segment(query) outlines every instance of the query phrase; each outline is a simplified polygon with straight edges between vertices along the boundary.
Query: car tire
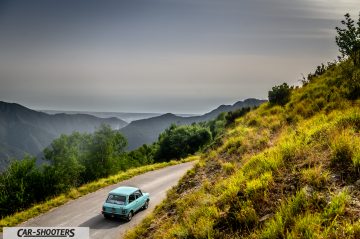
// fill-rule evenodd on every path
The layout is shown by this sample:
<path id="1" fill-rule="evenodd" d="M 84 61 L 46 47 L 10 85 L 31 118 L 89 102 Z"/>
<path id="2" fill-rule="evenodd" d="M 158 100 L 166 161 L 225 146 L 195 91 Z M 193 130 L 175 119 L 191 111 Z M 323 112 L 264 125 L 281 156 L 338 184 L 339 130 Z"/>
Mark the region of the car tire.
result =
<path id="1" fill-rule="evenodd" d="M 130 211 L 127 217 L 127 220 L 128 222 L 132 220 L 133 214 L 133 213 L 134 212 Z"/>
<path id="2" fill-rule="evenodd" d="M 110 218 L 110 216 L 106 214 L 104 214 L 104 217 L 108 219 Z"/>
<path id="3" fill-rule="evenodd" d="M 149 201 L 146 201 L 142 208 L 145 209 L 147 209 L 149 205 Z"/>

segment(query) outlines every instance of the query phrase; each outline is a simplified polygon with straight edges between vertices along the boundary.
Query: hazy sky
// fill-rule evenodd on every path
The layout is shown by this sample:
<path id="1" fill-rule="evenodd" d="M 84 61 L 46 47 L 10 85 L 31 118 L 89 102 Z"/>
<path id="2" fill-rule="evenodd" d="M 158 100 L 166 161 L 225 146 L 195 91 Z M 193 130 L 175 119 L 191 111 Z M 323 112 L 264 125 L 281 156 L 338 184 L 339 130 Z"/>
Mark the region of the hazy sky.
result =
<path id="1" fill-rule="evenodd" d="M 298 84 L 301 74 L 310 72 L 320 63 L 335 60 L 338 53 L 334 38 L 335 29 L 348 11 L 356 19 L 360 10 L 360 0 L 148 0 L 0 0 L 0 100 L 19 103 L 34 109 L 147 112 L 203 113 L 221 104 L 227 104 L 251 97 L 266 99 L 268 90 L 274 85 L 282 83 Z"/>

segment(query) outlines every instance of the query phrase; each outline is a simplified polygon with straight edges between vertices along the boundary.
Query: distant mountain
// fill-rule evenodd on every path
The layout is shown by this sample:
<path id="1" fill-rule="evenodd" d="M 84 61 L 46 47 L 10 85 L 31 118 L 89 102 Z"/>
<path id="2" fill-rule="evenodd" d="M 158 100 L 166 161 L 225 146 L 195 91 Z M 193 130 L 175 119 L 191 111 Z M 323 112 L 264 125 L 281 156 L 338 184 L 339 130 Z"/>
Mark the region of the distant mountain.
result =
<path id="1" fill-rule="evenodd" d="M 106 118 L 115 117 L 125 121 L 129 123 L 136 120 L 146 119 L 159 116 L 163 114 L 161 113 L 138 113 L 118 112 L 102 112 L 82 111 L 67 111 L 47 110 L 39 110 L 42 112 L 49 114 L 57 114 L 61 113 L 72 114 L 86 114 L 95 116 L 101 118 Z M 193 114 L 176 114 L 179 116 L 189 117 L 190 116 L 196 116 Z"/>
<path id="2" fill-rule="evenodd" d="M 12 103 L 8 103 L 0 101 L 0 170 L 6 167 L 9 158 L 22 158 L 25 153 L 37 156 L 41 154 L 42 150 L 46 147 L 56 138 L 63 134 L 70 134 L 74 131 L 91 133 L 92 132 L 103 123 L 110 125 L 114 129 L 119 129 L 128 124 L 126 122 L 117 118 L 99 118 L 91 115 L 83 114 L 73 114 L 71 115 L 63 113 L 52 115 L 32 110 L 18 104 Z"/>
<path id="3" fill-rule="evenodd" d="M 134 121 L 129 124 L 120 130 L 128 140 L 128 150 L 133 150 L 144 144 L 150 144 L 156 141 L 160 133 L 164 131 L 167 128 L 173 123 L 180 125 L 184 125 L 189 124 L 196 122 L 201 122 L 211 120 L 216 118 L 220 113 L 225 112 L 233 111 L 241 108 L 258 106 L 267 101 L 250 98 L 252 99 L 245 99 L 247 100 L 237 102 L 232 105 L 221 105 L 216 109 L 210 112 L 200 116 L 184 117 L 179 116 L 169 113 L 159 116 L 151 118 Z"/>
<path id="4" fill-rule="evenodd" d="M 145 119 L 153 117 L 159 116 L 162 114 L 160 113 L 136 113 L 116 112 L 101 112 L 81 111 L 67 111 L 47 110 L 42 110 L 40 111 L 49 114 L 55 114 L 64 113 L 73 115 L 74 114 L 83 114 L 92 115 L 99 118 L 106 118 L 115 117 L 125 121 L 128 123 L 135 120 Z"/>

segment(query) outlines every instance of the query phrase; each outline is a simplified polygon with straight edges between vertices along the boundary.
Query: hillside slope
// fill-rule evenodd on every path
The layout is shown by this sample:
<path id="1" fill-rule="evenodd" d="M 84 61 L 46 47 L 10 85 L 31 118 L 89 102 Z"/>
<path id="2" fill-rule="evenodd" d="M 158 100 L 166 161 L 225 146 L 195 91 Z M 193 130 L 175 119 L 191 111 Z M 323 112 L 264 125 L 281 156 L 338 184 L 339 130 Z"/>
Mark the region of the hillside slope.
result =
<path id="1" fill-rule="evenodd" d="M 132 150 L 137 148 L 144 144 L 150 144 L 154 142 L 158 139 L 159 134 L 161 133 L 172 124 L 174 123 L 178 125 L 188 125 L 194 123 L 208 121 L 213 119 L 217 117 L 220 113 L 232 111 L 246 107 L 253 107 L 258 106 L 266 101 L 265 100 L 251 99 L 247 99 L 243 101 L 239 101 L 232 105 L 222 105 L 215 109 L 210 112 L 200 116 L 184 117 L 175 115 L 170 113 L 159 116 L 141 120 L 134 121 L 129 124 L 125 127 L 120 130 L 128 140 L 128 149 Z"/>
<path id="2" fill-rule="evenodd" d="M 74 131 L 85 132 L 92 132 L 103 123 L 108 124 L 114 129 L 118 129 L 126 125 L 126 122 L 116 118 L 109 118 L 105 119 L 83 114 L 67 115 L 69 114 L 58 114 L 52 115 L 32 110 L 18 104 L 3 102 L 0 101 L 0 169 L 6 167 L 8 158 L 22 158 L 24 154 L 28 153 L 36 156 L 57 137 L 63 134 L 69 134 Z"/>
<path id="3" fill-rule="evenodd" d="M 333 65 L 322 75 L 314 77 L 302 87 L 293 90 L 290 100 L 284 107 L 266 103 L 243 117 L 237 119 L 234 126 L 228 128 L 220 146 L 212 149 L 203 154 L 199 163 L 168 194 L 167 200 L 136 228 L 128 233 L 126 238 L 355 238 L 360 238 L 360 100 L 353 97 L 360 94 L 354 86 L 354 82 L 360 82 L 360 69 L 356 69 L 347 61 L 337 65 Z"/>

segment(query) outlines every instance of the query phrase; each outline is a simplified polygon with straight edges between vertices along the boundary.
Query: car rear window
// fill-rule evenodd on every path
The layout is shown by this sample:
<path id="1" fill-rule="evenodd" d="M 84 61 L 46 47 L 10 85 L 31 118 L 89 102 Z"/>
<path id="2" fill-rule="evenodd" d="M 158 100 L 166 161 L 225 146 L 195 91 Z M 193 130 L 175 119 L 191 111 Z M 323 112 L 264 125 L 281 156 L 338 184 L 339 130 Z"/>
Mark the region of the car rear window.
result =
<path id="1" fill-rule="evenodd" d="M 109 195 L 106 201 L 108 203 L 116 204 L 120 205 L 124 205 L 126 200 L 126 197 L 125 196 L 110 194 Z"/>

